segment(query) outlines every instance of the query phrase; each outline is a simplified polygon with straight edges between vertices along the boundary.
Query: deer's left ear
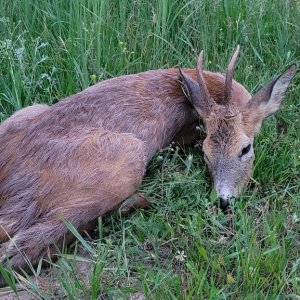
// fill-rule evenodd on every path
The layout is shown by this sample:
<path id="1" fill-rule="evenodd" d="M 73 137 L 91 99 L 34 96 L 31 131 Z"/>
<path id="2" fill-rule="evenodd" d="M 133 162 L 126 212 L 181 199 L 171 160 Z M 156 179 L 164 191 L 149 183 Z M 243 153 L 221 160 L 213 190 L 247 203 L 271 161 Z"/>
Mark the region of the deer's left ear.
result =
<path id="1" fill-rule="evenodd" d="M 282 75 L 271 81 L 258 91 L 252 98 L 247 106 L 244 114 L 245 120 L 245 124 L 253 127 L 253 130 L 256 126 L 258 131 L 263 120 L 269 116 L 275 113 L 279 108 L 284 98 L 286 92 L 296 72 L 296 65 L 292 64 Z"/>

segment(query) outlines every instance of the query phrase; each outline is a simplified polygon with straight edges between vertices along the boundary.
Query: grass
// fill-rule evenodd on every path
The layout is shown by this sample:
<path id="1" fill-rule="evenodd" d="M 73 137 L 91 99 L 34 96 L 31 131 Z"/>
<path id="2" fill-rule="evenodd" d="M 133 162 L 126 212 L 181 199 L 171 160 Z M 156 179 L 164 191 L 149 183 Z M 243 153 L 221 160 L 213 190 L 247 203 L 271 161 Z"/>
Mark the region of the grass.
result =
<path id="1" fill-rule="evenodd" d="M 137 211 L 126 218 L 115 213 L 100 219 L 95 238 L 91 240 L 78 237 L 78 246 L 53 264 L 51 273 L 41 276 L 37 284 L 35 279 L 23 277 L 15 279 L 11 271 L 11 285 L 14 289 L 16 280 L 21 281 L 27 292 L 40 299 L 129 299 L 131 295 L 143 295 L 147 299 L 300 299 L 300 251 L 299 243 L 300 221 L 300 80 L 299 73 L 280 112 L 265 123 L 262 131 L 255 141 L 256 160 L 252 185 L 234 204 L 233 216 L 225 215 L 214 206 L 209 177 L 200 152 L 196 149 L 168 149 L 154 157 L 140 191 L 152 199 L 153 207 L 148 211 Z M 191 0 L 182 1 L 168 0 L 154 1 L 138 0 L 91 1 L 8 0 L 0 2 L 0 118 L 5 119 L 19 108 L 38 102 L 55 103 L 62 97 L 75 93 L 100 80 L 151 69 L 181 66 L 194 67 L 197 54 L 204 48 L 207 68 L 213 71 L 223 71 L 235 45 L 240 44 L 242 49 L 235 77 L 251 92 L 282 71 L 291 63 L 300 60 L 300 2 L 296 0 L 285 1 Z M 21 300 L 24 292 L 15 288 L 17 294 Z M 38 267 L 36 275 L 45 272 Z"/>

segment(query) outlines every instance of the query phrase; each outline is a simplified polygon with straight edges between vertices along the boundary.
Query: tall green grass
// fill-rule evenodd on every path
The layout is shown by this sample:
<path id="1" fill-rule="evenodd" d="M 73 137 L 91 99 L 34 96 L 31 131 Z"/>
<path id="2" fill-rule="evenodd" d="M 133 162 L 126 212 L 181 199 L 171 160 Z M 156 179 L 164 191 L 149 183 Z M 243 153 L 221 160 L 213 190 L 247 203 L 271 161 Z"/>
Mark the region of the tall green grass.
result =
<path id="1" fill-rule="evenodd" d="M 279 114 L 267 120 L 256 142 L 256 160 L 253 183 L 234 205 L 234 216 L 226 216 L 213 205 L 208 174 L 198 150 L 185 149 L 185 155 L 175 149 L 168 149 L 153 160 L 140 191 L 153 200 L 153 208 L 146 212 L 140 210 L 126 218 L 114 214 L 105 218 L 99 227 L 100 238 L 89 242 L 79 238 L 79 251 L 75 256 L 63 254 L 61 259 L 53 265 L 51 275 L 43 275 L 49 283 L 46 290 L 36 284 L 35 279 L 20 279 L 28 290 L 41 299 L 65 298 L 72 299 L 129 299 L 130 295 L 140 293 L 147 299 L 298 299 L 300 295 L 299 242 L 300 220 L 300 101 L 299 74 Z M 204 49 L 206 69 L 223 72 L 234 48 L 240 43 L 242 49 L 235 77 L 250 91 L 254 91 L 269 79 L 282 71 L 291 63 L 300 60 L 300 2 L 295 0 L 278 1 L 164 0 L 157 1 L 135 0 L 74 0 L 70 1 L 38 0 L 2 0 L 0 7 L 0 118 L 5 119 L 17 109 L 37 102 L 54 103 L 62 97 L 75 93 L 100 80 L 151 69 L 179 66 L 194 67 L 197 54 Z"/>

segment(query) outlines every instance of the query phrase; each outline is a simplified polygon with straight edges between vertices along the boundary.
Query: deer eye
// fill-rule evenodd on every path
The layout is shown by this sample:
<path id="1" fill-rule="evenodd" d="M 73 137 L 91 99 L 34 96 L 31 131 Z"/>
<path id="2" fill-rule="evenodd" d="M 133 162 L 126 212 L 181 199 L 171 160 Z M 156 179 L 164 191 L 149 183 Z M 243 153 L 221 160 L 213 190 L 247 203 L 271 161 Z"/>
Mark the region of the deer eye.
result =
<path id="1" fill-rule="evenodd" d="M 241 152 L 240 157 L 244 156 L 245 155 L 249 152 L 251 148 L 251 144 L 249 144 L 249 145 L 243 148 Z"/>

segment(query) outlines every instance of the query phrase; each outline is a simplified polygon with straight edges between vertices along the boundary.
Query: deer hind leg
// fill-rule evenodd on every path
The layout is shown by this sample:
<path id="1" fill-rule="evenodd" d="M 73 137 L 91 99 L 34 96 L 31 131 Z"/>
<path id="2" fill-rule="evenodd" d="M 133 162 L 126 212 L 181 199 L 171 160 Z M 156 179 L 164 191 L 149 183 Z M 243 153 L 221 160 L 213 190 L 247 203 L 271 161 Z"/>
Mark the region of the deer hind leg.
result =
<path id="1" fill-rule="evenodd" d="M 28 228 L 19 230 L 10 240 L 2 244 L 0 248 L 0 262 L 5 266 L 10 266 L 17 271 L 22 269 L 30 271 L 29 265 L 33 266 L 37 265 L 40 260 L 56 252 L 56 248 L 59 248 L 64 241 L 64 235 L 67 235 L 67 239 L 71 240 L 66 226 L 64 220 L 68 221 L 76 228 L 84 227 L 92 219 L 94 219 L 97 212 L 102 213 L 99 210 L 97 201 L 90 200 L 89 203 L 82 203 L 81 207 L 71 207 L 62 209 L 47 213 L 39 218 L 35 224 Z"/>
<path id="2" fill-rule="evenodd" d="M 90 224 L 95 223 L 96 218 L 106 212 L 99 207 L 99 199 L 94 199 L 84 203 L 83 201 L 81 206 L 65 208 L 61 211 L 57 211 L 53 213 L 46 214 L 37 220 L 37 222 L 27 229 L 21 229 L 9 240 L 3 243 L 0 247 L 0 263 L 6 267 L 8 266 L 17 271 L 24 270 L 30 272 L 30 266 L 34 266 L 38 264 L 41 259 L 49 259 L 55 255 L 65 240 L 67 244 L 74 240 L 73 235 L 68 230 L 63 220 L 65 220 L 72 224 L 79 232 L 90 229 Z M 127 210 L 125 213 L 129 213 L 134 208 L 148 206 L 149 202 L 142 196 L 134 194 L 135 201 L 129 205 L 125 206 Z M 0 287 L 1 285 L 1 276 L 0 278 Z"/>
<path id="3" fill-rule="evenodd" d="M 54 215 L 46 215 L 40 219 L 32 226 L 27 229 L 21 230 L 16 233 L 13 238 L 1 245 L 0 250 L 0 262 L 5 266 L 11 266 L 14 270 L 18 271 L 22 269 L 28 271 L 30 270 L 29 265 L 35 266 L 38 263 L 40 259 L 44 258 L 53 244 L 58 246 L 64 234 L 68 232 L 63 222 Z M 69 220 L 71 216 L 66 215 L 65 217 Z"/>
<path id="4" fill-rule="evenodd" d="M 30 195 L 26 198 L 24 192 L 23 195 L 24 197 L 20 199 L 18 196 L 10 198 L 0 209 L 0 244 L 14 237 L 14 236 L 18 231 L 31 226 L 36 221 L 39 216 L 39 212 L 36 203 L 31 199 Z"/>

